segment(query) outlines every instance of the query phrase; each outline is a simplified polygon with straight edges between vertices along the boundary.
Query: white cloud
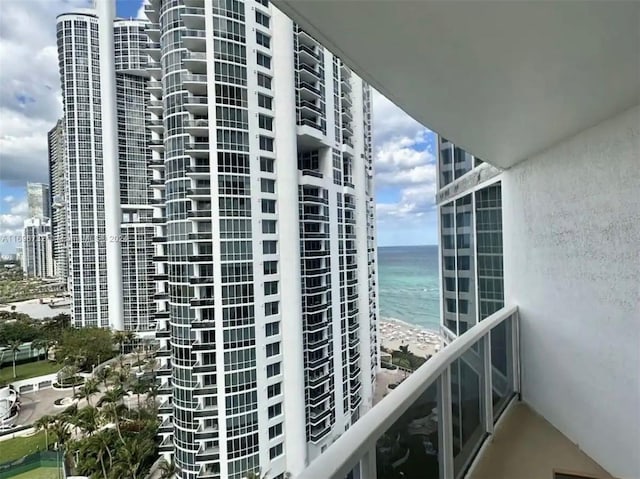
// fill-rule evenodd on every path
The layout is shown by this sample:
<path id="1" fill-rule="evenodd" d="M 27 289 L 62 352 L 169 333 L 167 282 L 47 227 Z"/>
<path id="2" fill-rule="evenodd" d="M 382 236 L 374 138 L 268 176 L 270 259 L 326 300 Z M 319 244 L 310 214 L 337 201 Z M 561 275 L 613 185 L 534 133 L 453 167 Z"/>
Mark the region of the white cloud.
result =
<path id="1" fill-rule="evenodd" d="M 436 188 L 436 168 L 433 150 L 433 133 L 407 115 L 383 96 L 376 92 L 373 97 L 374 111 L 374 150 L 376 174 L 376 184 L 379 194 L 377 208 L 378 221 L 381 225 L 380 230 L 400 229 L 422 224 L 426 225 L 427 216 L 434 211 L 434 199 Z M 394 194 L 398 199 L 391 202 L 382 202 L 380 192 L 385 191 L 385 198 Z"/>
<path id="2" fill-rule="evenodd" d="M 47 181 L 47 133 L 53 126 L 62 113 L 56 42 L 56 15 L 80 7 L 89 6 L 89 0 L 3 0 L 0 21 L 0 111 L 0 178 L 4 181 L 16 184 L 23 184 L 27 181 Z"/>
<path id="3" fill-rule="evenodd" d="M 11 205 L 8 213 L 0 214 L 0 253 L 6 253 L 15 251 L 16 246 L 20 246 L 20 238 L 22 234 L 24 221 L 27 217 L 28 207 L 26 200 L 18 201 L 14 196 L 7 196 L 3 200 Z"/>

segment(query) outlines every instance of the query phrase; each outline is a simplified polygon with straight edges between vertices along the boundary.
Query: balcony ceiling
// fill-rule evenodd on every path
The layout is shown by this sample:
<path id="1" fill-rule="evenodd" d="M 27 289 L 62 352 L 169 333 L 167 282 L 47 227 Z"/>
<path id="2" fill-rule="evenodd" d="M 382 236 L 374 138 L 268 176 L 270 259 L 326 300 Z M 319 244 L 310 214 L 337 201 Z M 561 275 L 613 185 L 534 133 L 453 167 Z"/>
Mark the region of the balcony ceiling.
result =
<path id="1" fill-rule="evenodd" d="M 506 168 L 614 115 L 640 103 L 640 2 L 632 1 L 436 1 L 379 1 L 273 0 L 275 4 L 332 51 L 343 58 L 352 69 L 417 120 L 494 165 Z"/>

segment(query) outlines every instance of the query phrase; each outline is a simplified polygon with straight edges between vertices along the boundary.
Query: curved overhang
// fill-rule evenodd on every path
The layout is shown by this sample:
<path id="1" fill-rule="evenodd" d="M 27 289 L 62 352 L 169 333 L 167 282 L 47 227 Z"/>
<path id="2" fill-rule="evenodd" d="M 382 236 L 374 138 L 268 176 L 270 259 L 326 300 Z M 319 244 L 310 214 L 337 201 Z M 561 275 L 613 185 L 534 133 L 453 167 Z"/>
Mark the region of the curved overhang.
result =
<path id="1" fill-rule="evenodd" d="M 549 1 L 379 1 L 273 0 L 274 4 L 341 58 L 359 75 L 418 121 L 493 165 L 506 168 L 640 103 L 640 1 Z"/>

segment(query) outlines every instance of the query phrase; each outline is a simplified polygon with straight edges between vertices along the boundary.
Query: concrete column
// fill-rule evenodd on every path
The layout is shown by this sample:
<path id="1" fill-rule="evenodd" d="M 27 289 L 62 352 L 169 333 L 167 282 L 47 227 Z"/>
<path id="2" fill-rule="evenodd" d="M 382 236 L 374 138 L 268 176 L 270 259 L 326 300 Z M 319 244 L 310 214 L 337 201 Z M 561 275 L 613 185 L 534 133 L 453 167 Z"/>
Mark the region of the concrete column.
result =
<path id="1" fill-rule="evenodd" d="M 123 329 L 123 303 L 120 231 L 121 215 L 119 177 L 119 166 L 117 136 L 116 84 L 115 71 L 114 36 L 115 2 L 111 0 L 95 0 L 99 21 L 100 78 L 101 98 L 102 143 L 104 190 L 105 228 L 105 238 L 100 239 L 106 242 L 107 279 L 109 324 L 112 329 Z"/>

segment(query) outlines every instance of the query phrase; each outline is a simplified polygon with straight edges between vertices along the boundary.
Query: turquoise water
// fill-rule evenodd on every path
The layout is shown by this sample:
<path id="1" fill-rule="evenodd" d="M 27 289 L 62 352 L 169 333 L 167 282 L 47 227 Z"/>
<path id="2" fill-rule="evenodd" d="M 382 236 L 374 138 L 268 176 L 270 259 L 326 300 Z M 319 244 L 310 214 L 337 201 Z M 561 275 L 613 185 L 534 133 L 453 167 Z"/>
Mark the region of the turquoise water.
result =
<path id="1" fill-rule="evenodd" d="M 385 247 L 378 247 L 380 313 L 381 319 L 396 319 L 429 330 L 438 331 L 440 322 L 439 316 L 440 300 L 439 291 L 438 246 L 407 246 Z"/>

